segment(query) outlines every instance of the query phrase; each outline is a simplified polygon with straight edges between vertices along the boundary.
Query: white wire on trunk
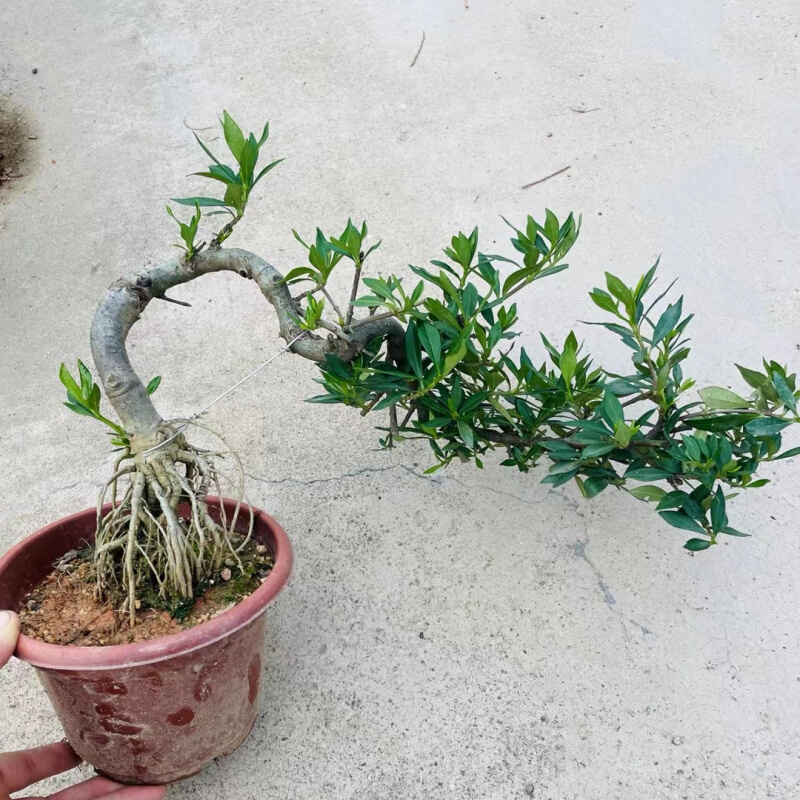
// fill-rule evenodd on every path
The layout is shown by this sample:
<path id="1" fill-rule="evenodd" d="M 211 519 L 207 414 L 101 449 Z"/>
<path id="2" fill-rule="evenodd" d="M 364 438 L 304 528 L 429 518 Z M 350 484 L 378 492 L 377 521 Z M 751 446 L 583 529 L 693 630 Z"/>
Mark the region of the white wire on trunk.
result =
<path id="1" fill-rule="evenodd" d="M 275 353 L 267 360 L 247 375 L 228 388 L 199 411 L 187 418 L 177 431 L 168 438 L 156 445 L 140 453 L 142 456 L 153 452 L 165 446 L 173 441 L 186 430 L 193 421 L 198 419 L 217 403 L 268 366 L 281 355 L 289 351 L 293 344 L 305 335 L 306 331 L 303 331 Z"/>

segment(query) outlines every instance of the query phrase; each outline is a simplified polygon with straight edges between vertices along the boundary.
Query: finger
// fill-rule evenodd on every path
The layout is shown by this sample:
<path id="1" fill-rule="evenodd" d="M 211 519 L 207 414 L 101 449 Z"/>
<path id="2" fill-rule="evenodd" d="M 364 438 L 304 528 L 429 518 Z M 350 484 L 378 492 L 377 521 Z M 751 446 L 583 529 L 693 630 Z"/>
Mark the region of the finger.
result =
<path id="1" fill-rule="evenodd" d="M 0 611 L 0 667 L 4 666 L 10 658 L 16 647 L 16 643 L 19 636 L 19 618 L 15 613 L 7 611 Z"/>
<path id="2" fill-rule="evenodd" d="M 77 766 L 81 760 L 67 743 L 57 743 L 29 750 L 0 754 L 0 774 L 4 790 L 11 794 L 48 777 L 67 771 Z"/>
<path id="3" fill-rule="evenodd" d="M 162 800 L 166 796 L 167 790 L 167 786 L 127 786 L 99 799 L 101 800 Z"/>
<path id="4" fill-rule="evenodd" d="M 49 800 L 95 800 L 98 798 L 102 798 L 120 789 L 124 788 L 123 785 L 109 779 L 102 777 L 95 777 L 58 792 L 50 796 Z"/>

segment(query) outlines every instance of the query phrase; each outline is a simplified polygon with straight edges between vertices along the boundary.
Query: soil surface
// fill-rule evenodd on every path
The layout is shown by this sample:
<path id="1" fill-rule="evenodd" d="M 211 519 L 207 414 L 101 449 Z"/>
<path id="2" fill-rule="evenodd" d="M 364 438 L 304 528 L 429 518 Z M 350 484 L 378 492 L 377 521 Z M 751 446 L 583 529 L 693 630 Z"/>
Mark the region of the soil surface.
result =
<path id="1" fill-rule="evenodd" d="M 188 629 L 226 611 L 254 591 L 272 570 L 273 558 L 266 547 L 251 540 L 239 554 L 242 564 L 241 569 L 233 558 L 229 558 L 218 573 L 197 591 L 198 599 L 169 602 L 158 596 L 155 590 L 145 588 L 138 593 L 141 600 L 134 627 L 130 626 L 126 612 L 119 610 L 110 600 L 102 601 L 97 597 L 92 550 L 71 551 L 54 564 L 52 572 L 26 596 L 19 611 L 22 631 L 25 635 L 48 643 L 78 646 L 116 645 L 149 640 Z"/>

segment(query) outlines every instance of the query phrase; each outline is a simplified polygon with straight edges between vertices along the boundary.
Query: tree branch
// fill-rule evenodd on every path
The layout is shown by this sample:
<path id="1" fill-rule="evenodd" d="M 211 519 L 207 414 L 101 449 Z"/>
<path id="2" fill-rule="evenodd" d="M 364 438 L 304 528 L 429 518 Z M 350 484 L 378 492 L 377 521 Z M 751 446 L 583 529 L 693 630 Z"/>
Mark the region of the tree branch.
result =
<path id="1" fill-rule="evenodd" d="M 353 330 L 372 323 L 392 318 L 396 316 L 395 311 L 389 311 L 374 315 L 361 319 L 352 322 L 347 325 L 348 330 Z"/>
<path id="2" fill-rule="evenodd" d="M 356 266 L 350 300 L 348 306 L 347 314 L 345 320 L 345 326 L 349 325 L 352 319 L 356 307 L 353 304 L 357 297 L 361 274 L 363 265 L 360 264 Z"/>

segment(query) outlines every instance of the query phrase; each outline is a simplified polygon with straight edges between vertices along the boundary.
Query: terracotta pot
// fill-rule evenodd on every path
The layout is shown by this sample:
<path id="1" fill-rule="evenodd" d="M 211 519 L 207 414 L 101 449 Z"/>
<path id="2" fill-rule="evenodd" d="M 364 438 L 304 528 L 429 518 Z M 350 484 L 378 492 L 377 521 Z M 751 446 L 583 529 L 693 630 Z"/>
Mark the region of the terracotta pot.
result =
<path id="1" fill-rule="evenodd" d="M 71 745 L 80 756 L 104 775 L 125 783 L 158 784 L 174 782 L 197 773 L 217 757 L 233 752 L 246 739 L 256 719 L 266 624 L 265 609 L 286 584 L 292 568 L 292 548 L 284 530 L 268 515 L 255 508 L 254 537 L 271 549 L 275 563 L 266 581 L 251 595 L 221 615 L 183 632 L 144 642 L 104 647 L 59 646 L 20 636 L 16 656 L 34 666 L 54 706 Z M 60 520 L 32 534 L 0 559 L 0 608 L 18 609 L 25 594 L 51 571 L 53 562 L 69 550 L 83 547 L 95 536 L 96 510 L 90 509 Z M 211 513 L 218 516 L 219 500 L 209 497 Z M 236 504 L 227 499 L 222 501 L 229 515 Z"/>

